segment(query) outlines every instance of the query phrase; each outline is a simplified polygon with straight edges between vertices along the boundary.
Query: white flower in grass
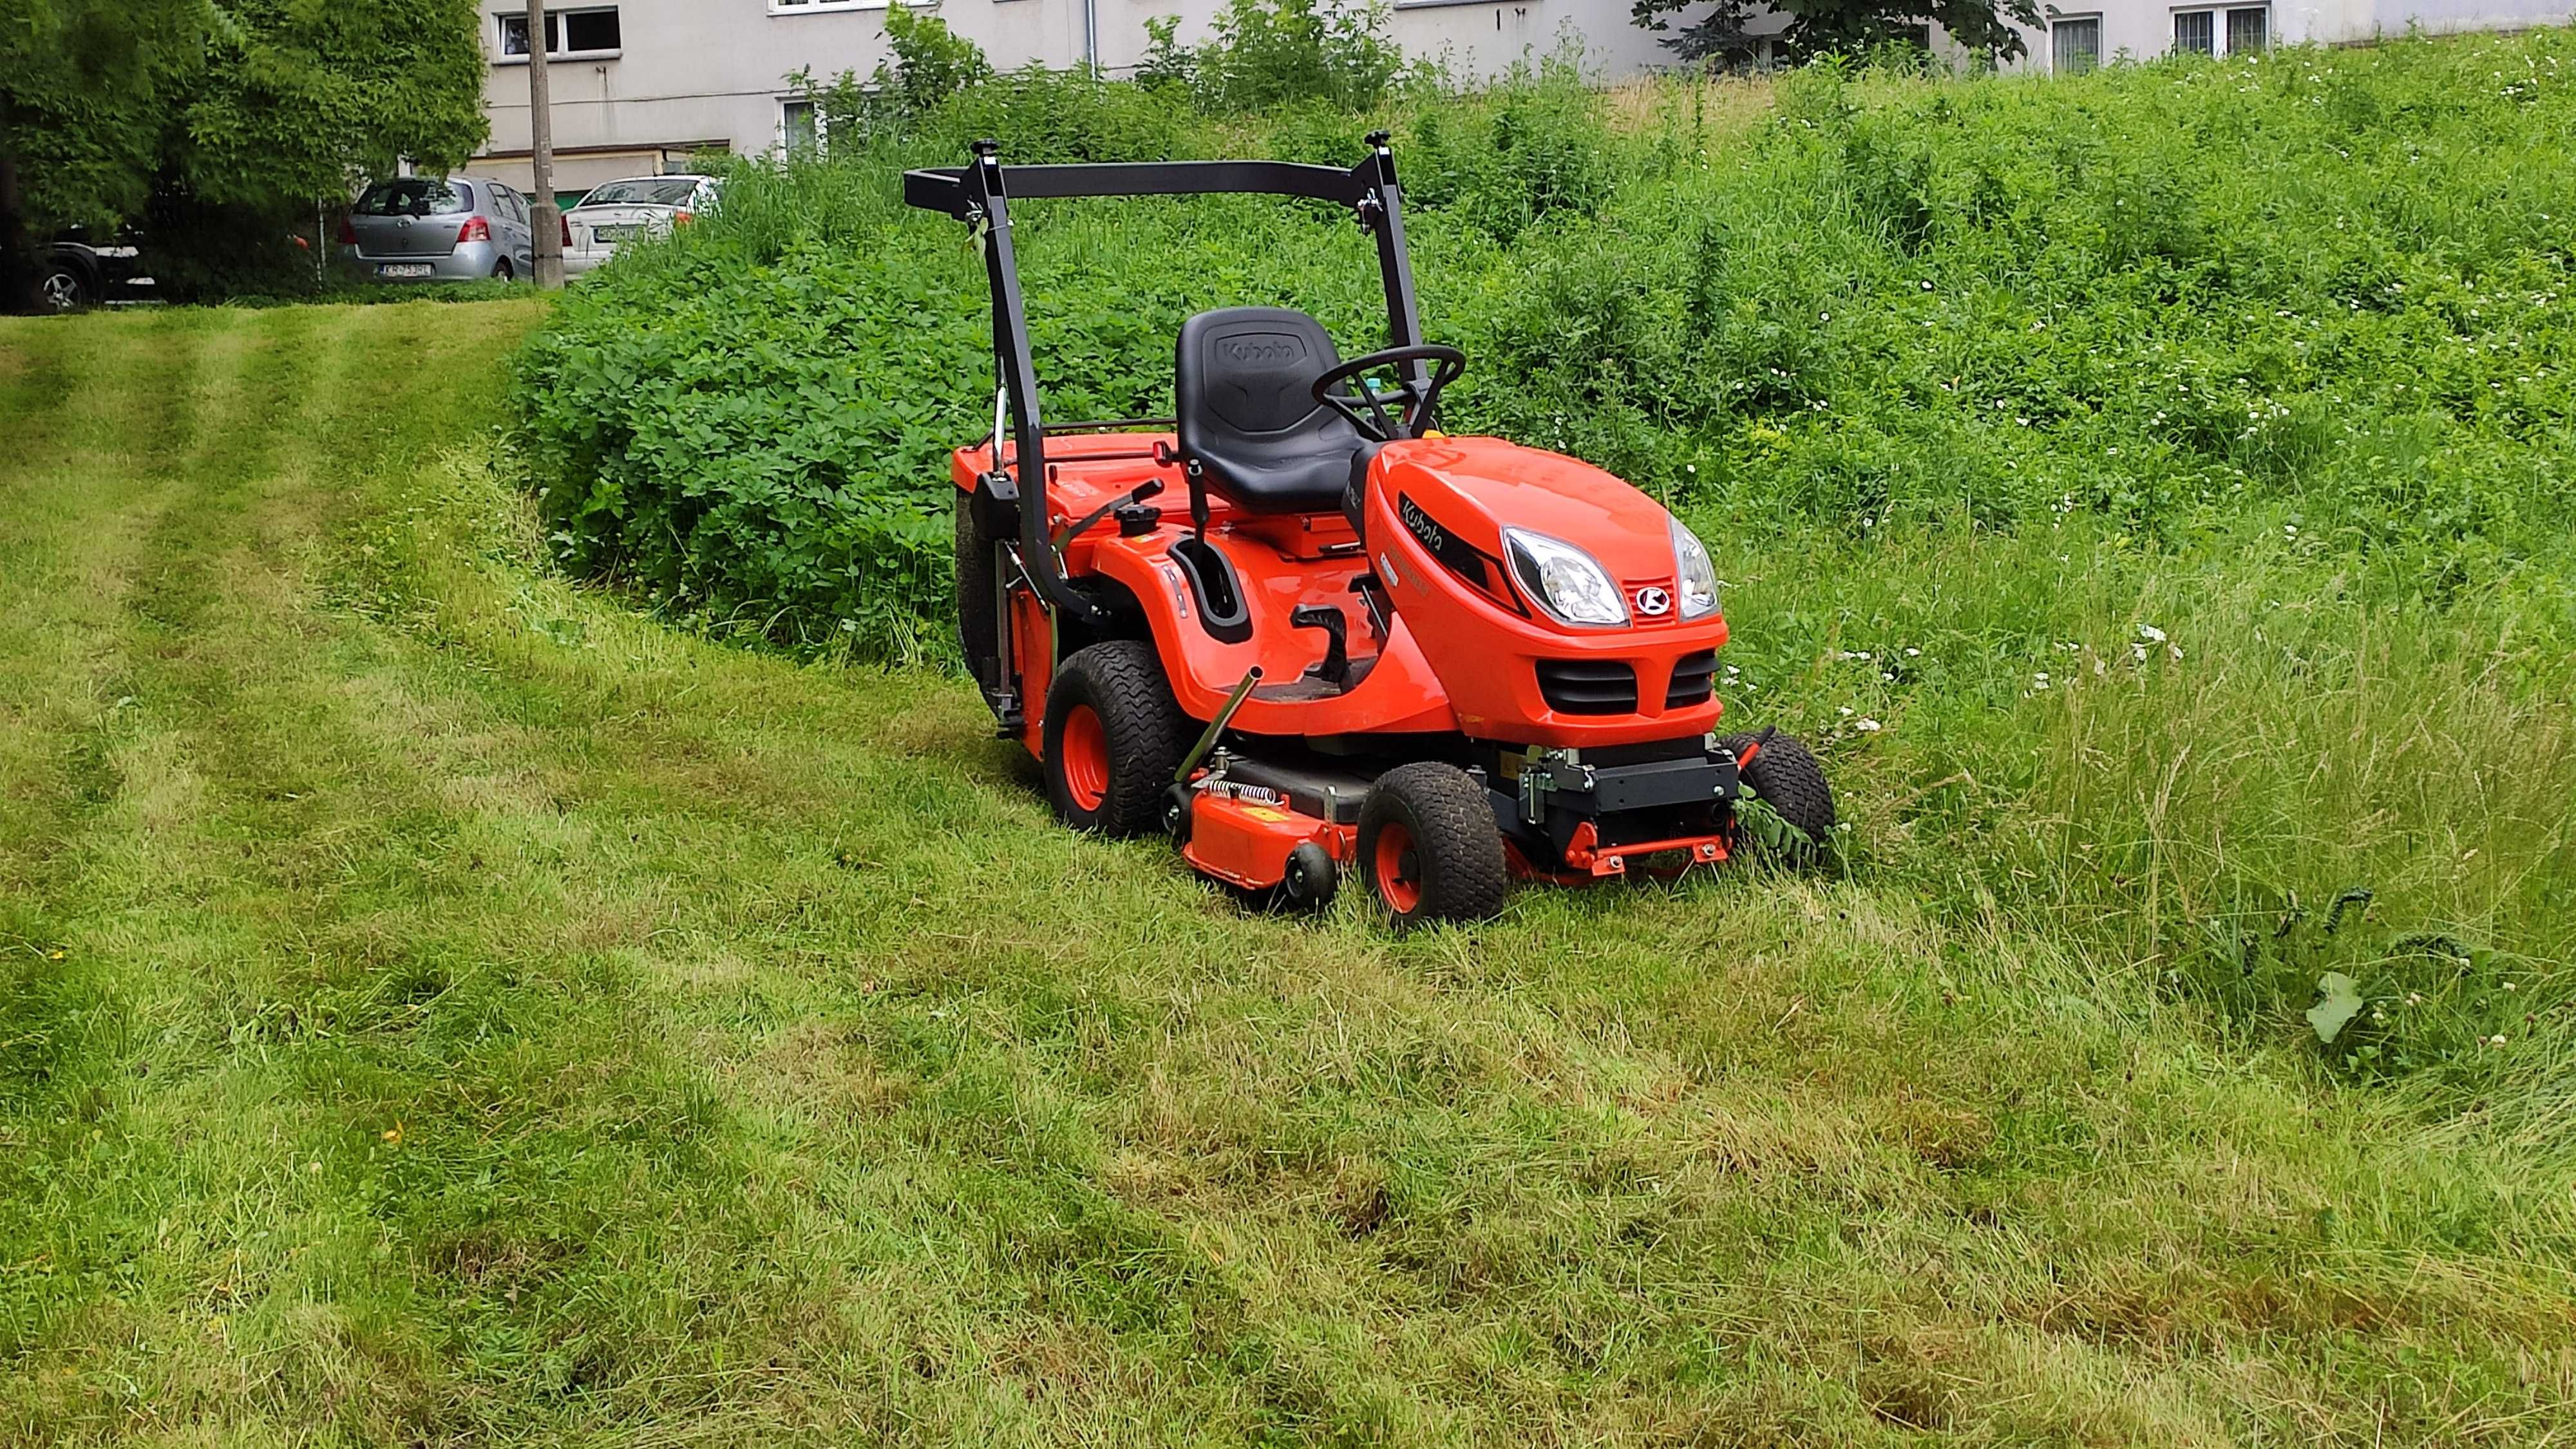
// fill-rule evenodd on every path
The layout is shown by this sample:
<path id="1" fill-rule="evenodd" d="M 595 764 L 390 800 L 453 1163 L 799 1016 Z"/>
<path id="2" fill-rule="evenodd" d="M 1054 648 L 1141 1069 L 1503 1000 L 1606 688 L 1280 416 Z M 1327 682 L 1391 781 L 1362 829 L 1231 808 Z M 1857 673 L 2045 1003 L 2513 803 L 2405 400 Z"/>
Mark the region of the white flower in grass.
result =
<path id="1" fill-rule="evenodd" d="M 2151 624 L 2141 623 L 2138 627 L 2138 631 L 2141 637 L 2150 643 L 2165 643 L 2168 637 L 2165 631 Z"/>
<path id="2" fill-rule="evenodd" d="M 1880 731 L 1883 727 L 1875 718 L 1862 717 L 1854 721 L 1853 727 L 1856 731 L 1864 733 L 1872 733 Z"/>

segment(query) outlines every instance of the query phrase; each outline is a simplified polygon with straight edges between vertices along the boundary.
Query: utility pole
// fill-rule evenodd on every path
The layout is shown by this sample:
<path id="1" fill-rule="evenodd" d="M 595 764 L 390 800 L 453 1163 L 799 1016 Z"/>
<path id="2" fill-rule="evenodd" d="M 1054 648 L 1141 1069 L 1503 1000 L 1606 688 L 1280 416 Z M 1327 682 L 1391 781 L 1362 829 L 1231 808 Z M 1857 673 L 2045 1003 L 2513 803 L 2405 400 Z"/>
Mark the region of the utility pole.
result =
<path id="1" fill-rule="evenodd" d="M 536 285 L 542 289 L 559 289 L 563 286 L 562 251 L 562 219 L 554 195 L 549 86 L 549 49 L 546 26 L 545 0 L 528 0 L 527 10 L 532 176 L 531 222 Z"/>

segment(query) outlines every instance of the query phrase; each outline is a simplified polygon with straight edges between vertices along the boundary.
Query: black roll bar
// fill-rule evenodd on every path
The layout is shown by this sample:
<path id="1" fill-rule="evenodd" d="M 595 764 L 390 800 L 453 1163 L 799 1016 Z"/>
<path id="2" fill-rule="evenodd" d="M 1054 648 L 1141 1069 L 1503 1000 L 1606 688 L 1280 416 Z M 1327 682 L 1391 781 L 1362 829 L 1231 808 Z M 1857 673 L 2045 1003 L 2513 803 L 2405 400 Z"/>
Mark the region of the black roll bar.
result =
<path id="1" fill-rule="evenodd" d="M 1400 190 L 1386 131 L 1368 135 L 1369 156 L 1347 171 L 1311 164 L 1256 160 L 1003 166 L 995 140 L 973 142 L 973 165 L 906 171 L 903 196 L 908 205 L 950 215 L 974 228 L 982 244 L 991 296 L 994 349 L 999 383 L 1011 416 L 1021 535 L 1021 566 L 1049 603 L 1091 626 L 1108 623 L 1107 611 L 1069 586 L 1047 531 L 1045 442 L 1051 430 L 1043 423 L 1008 212 L 1008 200 L 1229 193 L 1278 195 L 1335 202 L 1351 207 L 1362 226 L 1374 234 L 1384 285 L 1391 348 L 1421 344 L 1416 298 L 1402 224 Z M 1000 470 L 999 438 L 995 440 L 995 465 Z"/>

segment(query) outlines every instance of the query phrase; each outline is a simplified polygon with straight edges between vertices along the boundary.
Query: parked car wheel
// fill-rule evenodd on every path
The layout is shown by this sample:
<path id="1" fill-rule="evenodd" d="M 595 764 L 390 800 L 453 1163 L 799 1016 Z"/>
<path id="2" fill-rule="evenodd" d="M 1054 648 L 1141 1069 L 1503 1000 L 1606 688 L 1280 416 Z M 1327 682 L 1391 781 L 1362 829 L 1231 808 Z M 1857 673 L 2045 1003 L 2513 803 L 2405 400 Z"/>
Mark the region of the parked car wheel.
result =
<path id="1" fill-rule="evenodd" d="M 506 257 L 496 262 L 492 274 L 495 279 L 505 282 L 515 280 L 515 272 L 512 264 Z"/>
<path id="2" fill-rule="evenodd" d="M 87 273 L 68 261 L 56 261 L 50 264 L 39 285 L 39 300 L 46 309 L 58 312 L 68 312 L 88 306 L 96 301 L 96 288 Z"/>

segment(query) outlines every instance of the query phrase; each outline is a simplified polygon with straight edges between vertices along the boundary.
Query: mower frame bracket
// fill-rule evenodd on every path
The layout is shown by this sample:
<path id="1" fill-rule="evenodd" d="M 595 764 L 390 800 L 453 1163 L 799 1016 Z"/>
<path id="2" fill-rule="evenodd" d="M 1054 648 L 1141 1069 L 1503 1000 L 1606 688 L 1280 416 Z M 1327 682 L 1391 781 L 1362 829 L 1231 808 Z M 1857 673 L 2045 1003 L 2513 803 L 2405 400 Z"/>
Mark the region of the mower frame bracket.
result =
<path id="1" fill-rule="evenodd" d="M 969 166 L 906 171 L 902 181 L 905 202 L 967 223 L 979 244 L 990 290 L 997 398 L 994 450 L 999 469 L 1006 412 L 1013 449 L 1009 464 L 1024 500 L 1019 519 L 1022 563 L 1035 593 L 1064 618 L 1092 630 L 1112 623 L 1106 608 L 1072 587 L 1050 533 L 1047 437 L 1018 271 L 1009 202 L 1018 199 L 1215 194 L 1263 194 L 1333 202 L 1350 207 L 1374 235 L 1382 275 L 1391 348 L 1419 346 L 1422 341 L 1393 155 L 1385 132 L 1372 132 L 1367 156 L 1351 169 L 1267 160 L 1186 161 L 1003 166 L 996 140 L 977 140 Z M 1404 364 L 1409 379 L 1418 382 L 1419 363 Z"/>

